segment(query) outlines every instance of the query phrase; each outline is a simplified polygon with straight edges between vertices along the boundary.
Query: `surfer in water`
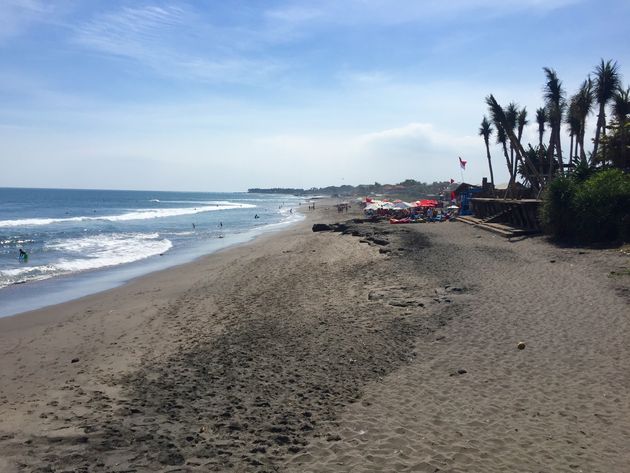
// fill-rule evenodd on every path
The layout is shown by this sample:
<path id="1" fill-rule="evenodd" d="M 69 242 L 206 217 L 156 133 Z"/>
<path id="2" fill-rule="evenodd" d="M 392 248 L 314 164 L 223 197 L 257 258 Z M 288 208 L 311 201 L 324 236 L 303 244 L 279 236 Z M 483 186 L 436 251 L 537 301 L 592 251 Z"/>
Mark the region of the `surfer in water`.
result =
<path id="1" fill-rule="evenodd" d="M 28 255 L 21 247 L 19 250 L 19 260 L 24 262 L 28 261 Z"/>

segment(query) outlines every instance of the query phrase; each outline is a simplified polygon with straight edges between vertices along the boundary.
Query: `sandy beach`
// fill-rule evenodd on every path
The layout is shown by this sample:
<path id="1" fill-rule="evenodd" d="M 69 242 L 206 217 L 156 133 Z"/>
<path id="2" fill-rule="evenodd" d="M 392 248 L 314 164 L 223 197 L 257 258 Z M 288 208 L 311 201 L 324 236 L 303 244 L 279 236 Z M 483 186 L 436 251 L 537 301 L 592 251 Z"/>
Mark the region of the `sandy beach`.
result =
<path id="1" fill-rule="evenodd" d="M 360 214 L 340 214 L 328 204 L 319 205 L 302 223 L 188 264 L 149 275 L 116 289 L 38 311 L 0 319 L 0 471 L 89 472 L 206 471 L 299 472 L 626 472 L 630 470 L 630 378 L 627 372 L 630 355 L 630 256 L 618 249 L 558 248 L 541 237 L 508 240 L 459 222 L 392 226 L 386 223 L 349 223 L 345 232 L 311 232 L 312 223 L 342 222 Z"/>

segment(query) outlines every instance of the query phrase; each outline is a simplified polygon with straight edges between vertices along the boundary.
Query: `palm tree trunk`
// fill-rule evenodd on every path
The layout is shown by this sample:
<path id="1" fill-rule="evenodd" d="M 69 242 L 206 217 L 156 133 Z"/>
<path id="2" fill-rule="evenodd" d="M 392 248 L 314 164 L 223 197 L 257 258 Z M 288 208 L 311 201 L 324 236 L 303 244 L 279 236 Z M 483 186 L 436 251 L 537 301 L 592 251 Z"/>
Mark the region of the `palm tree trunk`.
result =
<path id="1" fill-rule="evenodd" d="M 559 171 L 560 175 L 563 175 L 564 171 L 564 167 L 562 154 L 561 141 L 561 127 L 559 123 L 556 129 L 556 141 L 558 161 L 559 167 Z"/>
<path id="2" fill-rule="evenodd" d="M 514 178 L 510 160 L 509 155 L 507 149 L 506 143 L 503 143 L 503 150 L 507 168 L 510 175 L 510 179 L 505 193 L 504 198 L 506 198 L 510 195 L 513 179 Z"/>
<path id="3" fill-rule="evenodd" d="M 580 143 L 580 158 L 581 162 L 586 160 L 586 155 L 584 149 L 585 124 L 585 120 L 582 120 L 580 131 L 579 141 Z"/>
<path id="4" fill-rule="evenodd" d="M 492 164 L 491 157 L 489 149 L 489 144 L 488 140 L 485 140 L 485 142 L 487 153 L 487 157 L 488 161 L 491 183 L 493 190 L 493 194 L 494 192 L 494 187 L 495 183 L 494 180 Z"/>
<path id="5" fill-rule="evenodd" d="M 555 148 L 555 130 L 552 128 L 550 135 L 548 149 L 547 151 L 549 164 L 548 171 L 548 177 L 547 182 L 551 182 L 553 173 L 553 159 Z"/>
<path id="6" fill-rule="evenodd" d="M 574 153 L 573 149 L 574 145 L 574 135 L 572 132 L 570 135 L 570 143 L 569 160 L 569 164 L 572 164 L 574 160 Z M 577 148 L 577 141 L 576 143 L 576 150 Z"/>
<path id="7" fill-rule="evenodd" d="M 519 165 L 518 155 L 517 157 L 513 162 L 513 173 L 515 181 L 518 175 L 518 163 Z"/>
<path id="8" fill-rule="evenodd" d="M 510 173 L 514 181 L 515 181 L 516 177 L 515 167 L 514 162 L 515 164 L 514 152 L 514 148 L 512 144 L 510 144 L 510 164 L 509 164 L 512 171 Z"/>
<path id="9" fill-rule="evenodd" d="M 606 136 L 606 118 L 605 113 L 602 120 L 602 137 L 605 138 Z M 606 163 L 606 154 L 607 148 L 605 145 L 602 149 L 602 162 Z"/>
<path id="10" fill-rule="evenodd" d="M 593 150 L 591 158 L 591 164 L 596 158 L 599 145 L 601 131 L 603 127 L 601 123 L 605 123 L 605 104 L 600 102 L 600 106 L 598 118 L 595 135 L 594 144 Z"/>
<path id="11" fill-rule="evenodd" d="M 537 170 L 533 162 L 530 160 L 525 151 L 512 130 L 507 125 L 504 113 L 501 107 L 496 100 L 493 95 L 489 95 L 486 99 L 486 102 L 492 110 L 493 116 L 497 118 L 505 129 L 511 143 L 515 149 L 517 157 L 525 162 L 532 176 L 532 188 L 537 191 L 541 190 L 543 186 L 543 181 L 541 175 Z"/>
<path id="12" fill-rule="evenodd" d="M 535 187 L 537 191 L 541 188 L 543 183 L 541 174 L 539 173 L 534 164 L 529 158 L 526 153 L 513 131 L 509 130 L 507 133 L 510 140 L 514 147 L 516 153 L 517 159 L 523 162 L 528 169 L 528 173 L 530 173 L 532 177 L 531 182 L 533 187 Z"/>
<path id="13" fill-rule="evenodd" d="M 621 120 L 619 126 L 619 138 L 620 150 L 618 156 L 618 162 L 614 163 L 615 167 L 621 169 L 625 169 L 628 165 L 628 158 L 629 154 L 626 143 L 627 143 L 627 135 L 626 128 L 627 120 Z"/>

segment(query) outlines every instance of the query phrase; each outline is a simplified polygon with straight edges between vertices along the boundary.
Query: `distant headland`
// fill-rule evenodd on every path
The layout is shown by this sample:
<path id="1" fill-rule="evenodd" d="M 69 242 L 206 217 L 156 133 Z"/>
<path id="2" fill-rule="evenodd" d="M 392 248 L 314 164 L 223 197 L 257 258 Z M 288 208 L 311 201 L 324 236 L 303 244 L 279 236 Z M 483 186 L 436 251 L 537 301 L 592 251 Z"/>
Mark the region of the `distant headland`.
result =
<path id="1" fill-rule="evenodd" d="M 288 194 L 300 196 L 305 195 L 345 195 L 349 196 L 358 195 L 362 196 L 367 195 L 381 194 L 386 195 L 411 195 L 415 196 L 436 195 L 440 194 L 450 183 L 449 181 L 427 183 L 416 181 L 411 178 L 397 184 L 381 184 L 377 182 L 373 184 L 362 184 L 355 186 L 347 185 L 305 189 L 299 188 L 252 188 L 248 189 L 248 193 L 272 194 Z"/>

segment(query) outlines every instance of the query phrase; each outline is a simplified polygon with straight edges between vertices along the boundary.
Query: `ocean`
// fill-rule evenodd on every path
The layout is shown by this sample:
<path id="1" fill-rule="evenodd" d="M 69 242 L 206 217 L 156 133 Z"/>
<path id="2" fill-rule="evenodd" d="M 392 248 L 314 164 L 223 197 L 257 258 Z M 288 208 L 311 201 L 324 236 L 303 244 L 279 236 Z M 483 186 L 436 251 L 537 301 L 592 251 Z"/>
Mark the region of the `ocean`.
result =
<path id="1" fill-rule="evenodd" d="M 250 239 L 263 232 L 287 225 L 302 218 L 296 210 L 302 200 L 296 196 L 265 194 L 139 191 L 37 189 L 0 188 L 0 316 L 5 316 L 58 303 L 117 286 L 136 276 L 193 260 L 198 257 Z M 20 249 L 27 253 L 27 258 L 20 257 Z"/>

